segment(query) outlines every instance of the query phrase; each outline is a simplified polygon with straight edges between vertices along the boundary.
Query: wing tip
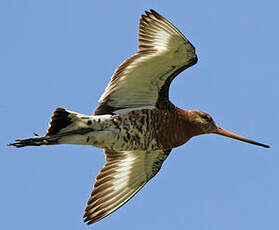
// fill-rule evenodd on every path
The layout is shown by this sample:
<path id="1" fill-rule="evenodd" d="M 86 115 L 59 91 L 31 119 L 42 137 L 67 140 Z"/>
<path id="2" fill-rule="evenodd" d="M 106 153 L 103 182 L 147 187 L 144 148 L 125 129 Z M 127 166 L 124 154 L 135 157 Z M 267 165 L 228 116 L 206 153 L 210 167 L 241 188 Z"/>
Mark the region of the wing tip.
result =
<path id="1" fill-rule="evenodd" d="M 163 19 L 163 17 L 157 12 L 153 9 L 148 10 L 150 11 L 146 10 L 143 12 L 146 13 L 141 15 L 141 20 L 146 21 L 146 19 L 147 17 L 151 19 L 152 19 L 152 15 L 153 16 L 158 19 Z"/>
<path id="2" fill-rule="evenodd" d="M 99 221 L 94 218 L 92 218 L 92 219 L 87 216 L 86 218 L 84 217 L 86 219 L 83 220 L 85 224 L 86 223 L 88 225 L 90 225 L 97 222 L 97 221 Z"/>
<path id="3" fill-rule="evenodd" d="M 163 18 L 159 13 L 152 9 L 150 9 L 151 14 L 155 16 L 156 18 L 161 19 Z"/>
<path id="4" fill-rule="evenodd" d="M 96 214 L 97 215 L 92 214 L 94 215 L 91 214 L 93 213 L 89 214 L 86 212 L 83 217 L 84 218 L 86 218 L 82 221 L 88 225 L 90 225 L 97 222 L 101 220 L 110 214 L 110 212 L 108 212 L 104 210 L 105 211 L 102 211 Z"/>

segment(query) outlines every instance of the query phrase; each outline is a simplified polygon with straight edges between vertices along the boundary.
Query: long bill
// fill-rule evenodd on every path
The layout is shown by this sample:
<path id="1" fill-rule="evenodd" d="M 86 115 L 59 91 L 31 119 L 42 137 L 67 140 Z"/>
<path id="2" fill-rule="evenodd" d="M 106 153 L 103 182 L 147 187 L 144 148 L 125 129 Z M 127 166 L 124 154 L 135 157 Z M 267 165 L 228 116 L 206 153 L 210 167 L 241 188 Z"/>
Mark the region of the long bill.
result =
<path id="1" fill-rule="evenodd" d="M 231 138 L 239 140 L 245 142 L 256 145 L 261 146 L 267 148 L 271 147 L 270 146 L 257 142 L 253 140 L 249 139 L 246 138 L 229 131 L 226 130 L 219 127 L 217 127 L 216 131 L 214 133 L 216 134 L 225 136 Z"/>

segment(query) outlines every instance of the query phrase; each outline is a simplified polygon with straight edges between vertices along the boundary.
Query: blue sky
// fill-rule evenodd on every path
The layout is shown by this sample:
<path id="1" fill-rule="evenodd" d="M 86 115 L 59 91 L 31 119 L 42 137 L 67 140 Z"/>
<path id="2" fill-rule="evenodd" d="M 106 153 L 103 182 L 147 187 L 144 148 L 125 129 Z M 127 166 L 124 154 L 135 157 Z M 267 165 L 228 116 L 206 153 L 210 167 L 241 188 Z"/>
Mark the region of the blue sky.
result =
<path id="1" fill-rule="evenodd" d="M 0 90 L 1 134 L 0 175 L 1 186 L 0 195 L 0 229 L 40 230 L 59 229 L 168 229 L 217 230 L 278 229 L 279 190 L 278 177 L 279 173 L 278 122 L 279 109 L 278 30 L 278 1 L 260 1 L 244 0 L 226 1 L 217 0 L 205 1 L 74 1 L 1 0 L 0 5 L 0 64 L 1 85 Z M 33 131 L 44 135 L 50 117 L 56 106 L 90 115 L 97 105 L 98 100 L 115 69 L 122 61 L 136 52 L 138 21 L 141 14 L 152 7 L 168 19 L 195 45 L 199 59 L 199 63 L 178 76 L 171 86 L 170 96 L 173 103 L 182 108 L 200 110 L 210 113 L 220 126 L 244 136 L 271 145 L 270 150 L 214 135 L 205 135 L 194 138 L 184 145 L 172 151 L 158 175 L 152 180 L 128 203 L 112 215 L 88 228 L 82 221 L 82 215 L 96 176 L 104 163 L 103 150 L 87 146 L 69 146 L 33 147 L 18 149 L 5 145 L 15 139 L 32 136 Z"/>

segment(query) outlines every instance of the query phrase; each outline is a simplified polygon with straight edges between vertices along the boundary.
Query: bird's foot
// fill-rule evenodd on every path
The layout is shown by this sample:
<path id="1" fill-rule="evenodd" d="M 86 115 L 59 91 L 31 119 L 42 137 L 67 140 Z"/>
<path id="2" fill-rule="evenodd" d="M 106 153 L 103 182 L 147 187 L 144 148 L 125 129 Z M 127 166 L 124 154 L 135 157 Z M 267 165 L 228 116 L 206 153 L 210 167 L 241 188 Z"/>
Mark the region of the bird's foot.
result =
<path id="1" fill-rule="evenodd" d="M 91 128 L 81 128 L 79 129 L 73 130 L 57 134 L 53 135 L 45 136 L 39 136 L 38 134 L 34 133 L 34 137 L 25 139 L 20 139 L 15 141 L 15 142 L 8 144 L 10 146 L 14 146 L 18 148 L 28 146 L 34 146 L 47 145 L 51 145 L 58 144 L 58 140 L 62 137 L 73 135 L 78 135 L 76 134 L 82 135 L 92 131 L 94 130 Z"/>
<path id="2" fill-rule="evenodd" d="M 34 146 L 47 145 L 56 144 L 57 138 L 50 136 L 39 136 L 38 134 L 34 133 L 34 135 L 35 137 L 23 139 L 19 139 L 12 143 L 8 144 L 10 146 L 14 146 L 18 148 L 28 146 Z"/>

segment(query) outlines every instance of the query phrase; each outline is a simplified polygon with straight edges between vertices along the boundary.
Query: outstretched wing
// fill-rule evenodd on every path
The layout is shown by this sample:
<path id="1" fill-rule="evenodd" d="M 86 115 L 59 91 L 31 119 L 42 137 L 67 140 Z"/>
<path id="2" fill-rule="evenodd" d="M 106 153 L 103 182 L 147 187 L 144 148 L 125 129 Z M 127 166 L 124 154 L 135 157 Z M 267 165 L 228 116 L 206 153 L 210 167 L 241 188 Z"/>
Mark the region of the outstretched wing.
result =
<path id="1" fill-rule="evenodd" d="M 91 224 L 100 220 L 116 210 L 120 207 L 136 194 L 151 178 L 157 174 L 163 162 L 167 157 L 171 150 L 145 151 L 117 151 L 105 150 L 106 158 L 107 162 L 104 167 L 100 172 L 96 179 L 95 185 L 87 204 L 84 217 L 87 224 Z"/>
<path id="2" fill-rule="evenodd" d="M 163 108 L 169 103 L 168 96 L 169 85 L 176 75 L 185 69 L 193 65 L 197 62 L 197 57 L 193 46 L 170 22 L 153 10 L 141 16 L 139 27 L 138 44 L 138 52 L 133 56 L 129 58 L 120 65 L 113 75 L 110 82 L 104 92 L 99 101 L 101 102 L 95 113 L 97 115 L 112 113 L 121 109 L 146 107 L 149 108 Z"/>

